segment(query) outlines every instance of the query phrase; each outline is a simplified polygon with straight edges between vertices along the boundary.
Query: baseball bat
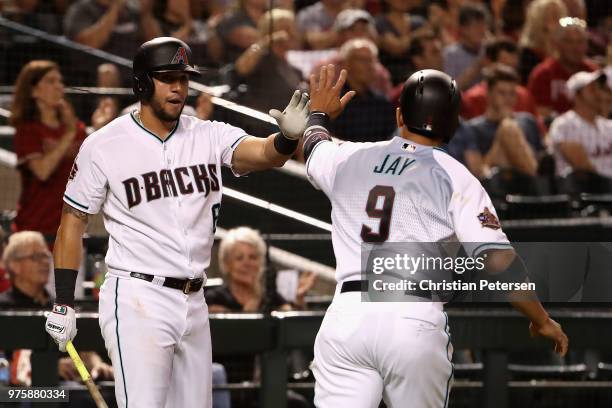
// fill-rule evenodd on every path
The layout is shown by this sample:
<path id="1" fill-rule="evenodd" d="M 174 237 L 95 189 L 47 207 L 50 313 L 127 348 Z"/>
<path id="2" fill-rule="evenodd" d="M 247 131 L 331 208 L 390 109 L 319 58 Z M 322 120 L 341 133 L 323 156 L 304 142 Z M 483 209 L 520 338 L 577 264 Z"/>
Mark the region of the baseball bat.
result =
<path id="1" fill-rule="evenodd" d="M 71 358 L 75 365 L 82 379 L 90 393 L 96 404 L 97 408 L 108 408 L 106 403 L 92 379 L 90 374 L 84 364 L 77 352 L 72 342 L 68 341 L 66 345 L 66 349 Z"/>

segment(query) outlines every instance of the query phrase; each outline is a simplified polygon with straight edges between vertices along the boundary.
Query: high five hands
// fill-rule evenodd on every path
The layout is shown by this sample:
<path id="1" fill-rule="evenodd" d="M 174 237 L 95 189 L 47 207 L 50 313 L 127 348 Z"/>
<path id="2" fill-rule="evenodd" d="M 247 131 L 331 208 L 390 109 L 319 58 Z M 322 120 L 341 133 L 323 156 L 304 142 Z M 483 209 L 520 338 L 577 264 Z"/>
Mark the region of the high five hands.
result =
<path id="1" fill-rule="evenodd" d="M 347 76 L 347 72 L 344 68 L 341 71 L 338 79 L 334 85 L 335 71 L 335 67 L 332 63 L 322 67 L 317 78 L 315 74 L 310 75 L 310 107 L 313 112 L 321 112 L 325 113 L 333 120 L 342 113 L 348 103 L 356 95 L 355 91 L 349 91 L 340 98 L 340 94 L 346 81 Z"/>

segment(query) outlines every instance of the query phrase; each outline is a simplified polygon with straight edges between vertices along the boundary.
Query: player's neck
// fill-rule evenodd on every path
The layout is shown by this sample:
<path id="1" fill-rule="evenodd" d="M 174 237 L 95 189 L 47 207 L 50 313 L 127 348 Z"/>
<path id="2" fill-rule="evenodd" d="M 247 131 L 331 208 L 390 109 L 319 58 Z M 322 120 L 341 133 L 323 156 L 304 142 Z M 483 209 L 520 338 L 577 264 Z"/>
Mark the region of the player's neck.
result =
<path id="1" fill-rule="evenodd" d="M 400 131 L 400 136 L 405 139 L 424 146 L 429 146 L 436 147 L 442 145 L 442 142 L 434 139 L 411 132 L 404 127 L 402 127 Z"/>
<path id="2" fill-rule="evenodd" d="M 169 122 L 160 120 L 153 112 L 151 109 L 146 106 L 141 106 L 141 109 L 134 113 L 135 118 L 138 120 L 143 127 L 157 136 L 162 140 L 165 140 L 168 136 L 170 132 L 174 129 L 176 125 L 176 121 Z"/>

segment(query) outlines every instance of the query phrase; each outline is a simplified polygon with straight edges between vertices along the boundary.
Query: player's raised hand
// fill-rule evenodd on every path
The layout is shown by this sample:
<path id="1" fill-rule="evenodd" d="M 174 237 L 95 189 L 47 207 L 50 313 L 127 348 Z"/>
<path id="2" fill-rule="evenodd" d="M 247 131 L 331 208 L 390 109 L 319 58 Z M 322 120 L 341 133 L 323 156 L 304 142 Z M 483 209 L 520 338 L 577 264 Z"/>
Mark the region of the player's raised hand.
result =
<path id="1" fill-rule="evenodd" d="M 543 325 L 537 325 L 532 322 L 530 325 L 530 332 L 532 337 L 544 337 L 554 341 L 555 343 L 555 352 L 564 357 L 567 352 L 569 341 L 567 335 L 563 331 L 560 324 L 549 318 Z"/>
<path id="2" fill-rule="evenodd" d="M 275 119 L 281 131 L 287 138 L 295 140 L 301 138 L 305 130 L 310 110 L 309 109 L 309 97 L 307 93 L 296 90 L 293 95 L 289 103 L 283 112 L 273 109 L 269 111 L 269 115 Z"/>
<path id="3" fill-rule="evenodd" d="M 349 91 L 340 98 L 340 94 L 346 81 L 347 75 L 347 71 L 342 69 L 338 79 L 334 85 L 335 71 L 335 67 L 332 63 L 321 68 L 318 78 L 314 73 L 310 77 L 310 88 L 311 110 L 326 113 L 332 119 L 336 118 L 344 109 L 348 103 L 355 95 L 355 91 Z"/>

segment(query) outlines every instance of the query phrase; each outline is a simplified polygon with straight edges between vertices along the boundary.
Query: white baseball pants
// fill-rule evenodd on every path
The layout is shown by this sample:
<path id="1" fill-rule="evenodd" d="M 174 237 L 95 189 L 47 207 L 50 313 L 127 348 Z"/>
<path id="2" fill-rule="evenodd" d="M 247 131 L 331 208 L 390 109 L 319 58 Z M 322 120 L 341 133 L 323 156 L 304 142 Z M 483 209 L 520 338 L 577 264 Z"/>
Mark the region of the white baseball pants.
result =
<path id="1" fill-rule="evenodd" d="M 389 408 L 409 407 L 414 408 L 445 408 L 448 402 L 453 370 L 451 361 L 452 351 L 446 316 L 442 309 L 442 305 L 430 302 L 407 302 L 385 303 L 361 302 L 361 292 L 339 293 L 338 289 L 336 295 L 325 316 L 316 339 L 314 349 L 314 360 L 311 367 L 316 378 L 314 403 L 317 408 L 377 408 L 382 398 Z"/>

